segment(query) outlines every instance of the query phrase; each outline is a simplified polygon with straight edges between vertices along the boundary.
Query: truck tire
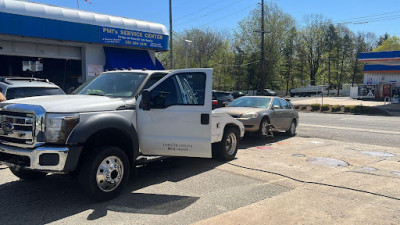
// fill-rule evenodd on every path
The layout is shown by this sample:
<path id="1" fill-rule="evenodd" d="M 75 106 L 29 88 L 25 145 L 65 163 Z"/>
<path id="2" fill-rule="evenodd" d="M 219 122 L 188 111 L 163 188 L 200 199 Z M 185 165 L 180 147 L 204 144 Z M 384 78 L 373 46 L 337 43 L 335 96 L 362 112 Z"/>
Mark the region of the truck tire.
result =
<path id="1" fill-rule="evenodd" d="M 28 170 L 18 167 L 14 166 L 10 166 L 9 168 L 12 173 L 19 178 L 23 180 L 36 180 L 44 178 L 47 174 L 47 173 L 35 171 Z"/>
<path id="2" fill-rule="evenodd" d="M 239 136 L 239 131 L 237 128 L 233 127 L 227 127 L 224 132 L 221 142 L 220 142 L 213 146 L 213 154 L 216 159 L 223 161 L 229 161 L 234 159 L 237 153 L 238 149 L 240 134 Z"/>
<path id="3" fill-rule="evenodd" d="M 119 195 L 127 181 L 129 176 L 130 167 L 128 157 L 124 151 L 117 147 L 111 146 L 103 146 L 96 150 L 92 150 L 83 160 L 81 169 L 78 176 L 79 183 L 84 193 L 89 197 L 97 201 L 106 201 L 114 198 Z"/>
<path id="4" fill-rule="evenodd" d="M 296 124 L 295 120 L 292 120 L 289 130 L 286 131 L 286 134 L 291 137 L 295 136 L 296 134 Z"/>

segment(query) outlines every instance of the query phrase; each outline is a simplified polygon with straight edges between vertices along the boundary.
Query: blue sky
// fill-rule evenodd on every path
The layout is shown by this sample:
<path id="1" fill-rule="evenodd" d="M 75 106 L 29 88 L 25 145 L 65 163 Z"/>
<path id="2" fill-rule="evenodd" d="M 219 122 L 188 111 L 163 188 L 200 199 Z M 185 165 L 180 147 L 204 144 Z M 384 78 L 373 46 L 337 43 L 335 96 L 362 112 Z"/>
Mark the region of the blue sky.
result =
<path id="1" fill-rule="evenodd" d="M 392 35 L 400 36 L 400 0 L 332 0 L 328 1 L 324 0 L 273 0 L 283 11 L 293 16 L 299 24 L 302 24 L 302 20 L 306 14 L 321 14 L 335 22 L 352 22 L 354 23 L 346 25 L 355 32 L 360 31 L 373 32 L 378 35 L 382 35 L 386 32 Z M 186 28 L 197 27 L 208 27 L 223 30 L 230 30 L 236 28 L 239 21 L 248 16 L 250 11 L 258 6 L 259 0 L 204 0 L 200 1 L 186 0 L 172 0 L 173 6 L 174 30 L 179 32 Z M 84 10 L 160 23 L 169 27 L 169 0 L 148 0 L 144 1 L 134 0 L 91 0 L 91 5 L 83 0 L 79 0 L 80 9 Z M 73 8 L 77 8 L 77 0 L 30 0 L 37 2 Z"/>

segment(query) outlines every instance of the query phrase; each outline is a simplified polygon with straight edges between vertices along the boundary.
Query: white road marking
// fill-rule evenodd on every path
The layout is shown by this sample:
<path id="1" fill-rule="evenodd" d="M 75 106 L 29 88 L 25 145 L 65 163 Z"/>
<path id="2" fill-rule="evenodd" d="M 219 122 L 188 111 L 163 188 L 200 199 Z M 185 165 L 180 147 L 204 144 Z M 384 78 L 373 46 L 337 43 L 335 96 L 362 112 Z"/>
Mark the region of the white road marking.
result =
<path id="1" fill-rule="evenodd" d="M 389 131 L 372 129 L 354 128 L 348 127 L 330 126 L 321 125 L 311 124 L 306 124 L 300 123 L 300 126 L 311 127 L 325 128 L 332 129 L 347 130 L 358 131 L 374 133 L 391 134 L 400 135 L 400 132 L 394 131 Z"/>

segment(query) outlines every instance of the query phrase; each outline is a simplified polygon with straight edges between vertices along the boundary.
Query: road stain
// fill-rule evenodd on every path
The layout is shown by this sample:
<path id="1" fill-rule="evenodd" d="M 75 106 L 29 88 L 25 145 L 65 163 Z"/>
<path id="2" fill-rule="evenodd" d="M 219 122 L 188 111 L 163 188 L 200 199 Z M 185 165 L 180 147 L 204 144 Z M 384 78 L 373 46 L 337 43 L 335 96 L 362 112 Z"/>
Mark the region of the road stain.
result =
<path id="1" fill-rule="evenodd" d="M 361 167 L 362 170 L 373 171 L 377 171 L 378 169 L 373 167 L 369 167 L 363 166 L 365 167 Z"/>
<path id="2" fill-rule="evenodd" d="M 400 176 L 400 172 L 398 171 L 391 171 L 390 173 L 397 176 Z"/>
<path id="3" fill-rule="evenodd" d="M 279 142 L 276 144 L 281 145 L 291 145 L 289 143 L 283 142 Z"/>
<path id="4" fill-rule="evenodd" d="M 361 151 L 362 154 L 373 156 L 384 157 L 393 157 L 396 155 L 389 153 L 385 152 L 373 151 Z"/>
<path id="5" fill-rule="evenodd" d="M 297 157 L 307 157 L 303 154 L 292 154 L 292 156 Z"/>
<path id="6" fill-rule="evenodd" d="M 273 148 L 272 147 L 264 146 L 258 146 L 255 148 L 262 150 L 272 150 Z"/>
<path id="7" fill-rule="evenodd" d="M 346 167 L 350 165 L 346 162 L 342 160 L 331 158 L 315 157 L 311 157 L 313 158 L 308 158 L 307 161 L 309 163 L 317 165 L 322 165 L 332 167 Z"/>

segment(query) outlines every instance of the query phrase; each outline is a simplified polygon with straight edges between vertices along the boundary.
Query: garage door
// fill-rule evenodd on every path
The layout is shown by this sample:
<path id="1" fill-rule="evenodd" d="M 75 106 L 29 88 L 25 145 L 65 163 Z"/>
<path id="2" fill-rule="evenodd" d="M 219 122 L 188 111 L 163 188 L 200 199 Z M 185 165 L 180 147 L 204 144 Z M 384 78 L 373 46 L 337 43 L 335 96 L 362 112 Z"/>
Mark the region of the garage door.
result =
<path id="1" fill-rule="evenodd" d="M 64 59 L 68 59 L 81 60 L 81 48 L 79 47 L 68 46 L 52 45 L 27 42 L 14 41 L 0 40 L 0 55 L 25 56 L 34 57 L 51 58 Z"/>

